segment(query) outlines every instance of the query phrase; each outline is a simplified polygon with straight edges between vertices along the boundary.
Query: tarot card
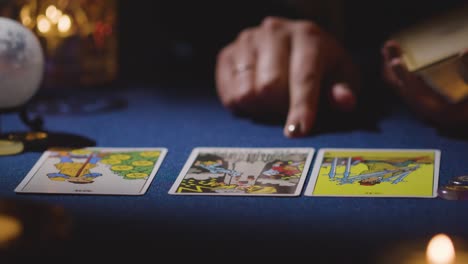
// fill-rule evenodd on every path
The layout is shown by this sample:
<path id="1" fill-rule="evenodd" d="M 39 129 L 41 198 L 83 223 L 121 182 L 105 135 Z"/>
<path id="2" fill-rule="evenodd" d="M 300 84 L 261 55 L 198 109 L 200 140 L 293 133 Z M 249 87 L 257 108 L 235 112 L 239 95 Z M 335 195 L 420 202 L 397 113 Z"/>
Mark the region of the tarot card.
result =
<path id="1" fill-rule="evenodd" d="M 314 148 L 195 148 L 191 154 L 169 193 L 177 195 L 228 195 L 251 196 L 298 196 L 302 189 L 314 152 Z"/>
<path id="2" fill-rule="evenodd" d="M 20 193 L 50 193 L 73 194 L 96 194 L 119 195 L 143 195 L 150 185 L 160 166 L 167 152 L 166 148 L 85 148 L 70 150 L 50 150 L 46 151 L 14 191 Z"/>
<path id="3" fill-rule="evenodd" d="M 440 156 L 440 151 L 431 149 L 320 149 L 317 156 L 312 173 L 305 192 L 305 196 L 351 196 L 374 197 L 412 197 L 429 198 L 437 196 L 437 192 Z"/>

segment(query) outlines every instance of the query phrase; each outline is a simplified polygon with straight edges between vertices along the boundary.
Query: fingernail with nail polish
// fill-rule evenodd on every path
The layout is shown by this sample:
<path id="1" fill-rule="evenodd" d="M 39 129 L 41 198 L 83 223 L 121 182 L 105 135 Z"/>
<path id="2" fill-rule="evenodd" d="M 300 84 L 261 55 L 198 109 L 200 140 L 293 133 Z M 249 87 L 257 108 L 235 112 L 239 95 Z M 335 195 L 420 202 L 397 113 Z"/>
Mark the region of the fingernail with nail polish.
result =
<path id="1" fill-rule="evenodd" d="M 289 136 L 295 136 L 299 134 L 300 130 L 300 124 L 290 124 L 289 126 L 288 124 L 287 131 Z"/>

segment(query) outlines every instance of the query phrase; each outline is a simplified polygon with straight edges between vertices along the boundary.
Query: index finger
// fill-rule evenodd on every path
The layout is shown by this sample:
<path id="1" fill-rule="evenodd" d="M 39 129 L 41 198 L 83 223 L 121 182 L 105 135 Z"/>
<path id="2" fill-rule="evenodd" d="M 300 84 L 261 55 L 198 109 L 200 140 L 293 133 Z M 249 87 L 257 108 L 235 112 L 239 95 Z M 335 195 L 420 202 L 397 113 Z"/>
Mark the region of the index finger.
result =
<path id="1" fill-rule="evenodd" d="M 284 129 L 284 134 L 289 137 L 295 137 L 304 136 L 310 132 L 316 119 L 317 109 L 323 70 L 320 59 L 319 49 L 320 41 L 317 36 L 318 32 L 318 28 L 312 24 L 308 23 L 301 23 L 296 25 L 292 39 L 292 45 L 290 61 L 289 88 L 290 103 L 286 125 Z"/>

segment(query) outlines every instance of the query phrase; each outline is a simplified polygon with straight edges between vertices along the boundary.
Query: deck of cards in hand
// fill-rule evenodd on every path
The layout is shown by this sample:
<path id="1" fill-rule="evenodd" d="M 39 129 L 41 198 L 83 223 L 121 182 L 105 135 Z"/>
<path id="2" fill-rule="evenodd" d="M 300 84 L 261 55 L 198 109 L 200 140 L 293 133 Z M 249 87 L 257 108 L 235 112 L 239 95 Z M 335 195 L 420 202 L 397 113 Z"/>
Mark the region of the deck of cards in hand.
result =
<path id="1" fill-rule="evenodd" d="M 408 70 L 417 74 L 432 88 L 449 102 L 454 104 L 465 100 L 468 96 L 468 4 L 467 6 L 427 20 L 397 33 L 393 38 L 401 45 L 403 59 Z"/>

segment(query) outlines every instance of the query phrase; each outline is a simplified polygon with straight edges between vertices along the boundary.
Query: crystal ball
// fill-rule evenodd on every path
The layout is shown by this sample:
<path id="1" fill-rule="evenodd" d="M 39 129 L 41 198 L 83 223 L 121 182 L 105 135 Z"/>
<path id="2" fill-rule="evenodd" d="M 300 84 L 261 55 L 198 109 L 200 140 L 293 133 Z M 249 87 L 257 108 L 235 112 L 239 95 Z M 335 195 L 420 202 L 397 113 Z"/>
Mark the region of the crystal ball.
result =
<path id="1" fill-rule="evenodd" d="M 0 17 L 0 110 L 17 108 L 24 105 L 35 95 L 41 84 L 44 72 L 44 54 L 40 43 L 37 37 L 31 30 L 15 20 L 4 17 Z"/>

